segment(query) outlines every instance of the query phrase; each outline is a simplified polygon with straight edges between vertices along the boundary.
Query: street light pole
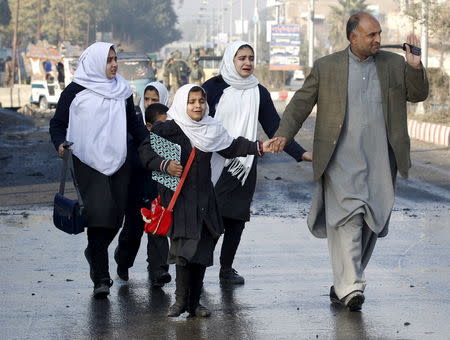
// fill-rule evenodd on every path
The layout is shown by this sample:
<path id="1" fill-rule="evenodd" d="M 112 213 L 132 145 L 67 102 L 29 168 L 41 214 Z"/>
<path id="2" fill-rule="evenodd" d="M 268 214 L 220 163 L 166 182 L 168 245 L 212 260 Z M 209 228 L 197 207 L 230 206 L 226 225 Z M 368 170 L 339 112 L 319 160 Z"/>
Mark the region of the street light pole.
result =
<path id="1" fill-rule="evenodd" d="M 421 23 L 422 21 L 421 30 L 421 36 L 422 60 L 423 66 L 426 68 L 428 64 L 428 5 L 427 1 L 422 0 L 421 9 Z"/>
<path id="2" fill-rule="evenodd" d="M 12 79 L 10 83 L 10 87 L 14 87 L 15 77 L 16 62 L 17 48 L 17 35 L 19 20 L 19 14 L 20 0 L 17 0 L 16 4 L 15 23 L 13 34 L 12 49 L 12 59 L 11 63 L 12 67 Z"/>
<path id="3" fill-rule="evenodd" d="M 308 66 L 311 67 L 313 66 L 314 58 L 314 18 L 315 4 L 315 0 L 310 0 L 310 4 L 309 23 L 309 34 L 308 41 L 309 45 L 308 54 Z"/>
<path id="4" fill-rule="evenodd" d="M 243 0 L 240 0 L 240 13 L 241 29 L 241 40 L 244 40 L 244 30 L 243 13 Z"/>
<path id="5" fill-rule="evenodd" d="M 229 23 L 229 41 L 231 41 L 231 38 L 233 34 L 233 0 L 230 0 L 229 2 L 230 6 Z"/>
<path id="6" fill-rule="evenodd" d="M 258 9 L 258 0 L 255 0 L 254 5 L 254 19 L 253 17 L 254 25 L 254 50 L 255 55 L 254 57 L 256 62 L 257 60 L 258 52 L 258 24 L 259 20 Z"/>

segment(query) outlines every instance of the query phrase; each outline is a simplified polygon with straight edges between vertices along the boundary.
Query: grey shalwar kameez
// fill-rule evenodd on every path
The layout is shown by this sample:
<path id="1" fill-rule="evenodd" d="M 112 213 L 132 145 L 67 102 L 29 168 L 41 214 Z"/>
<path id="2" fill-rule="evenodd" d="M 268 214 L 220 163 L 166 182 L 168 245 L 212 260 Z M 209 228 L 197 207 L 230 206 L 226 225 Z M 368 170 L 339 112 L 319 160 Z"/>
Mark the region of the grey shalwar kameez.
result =
<path id="1" fill-rule="evenodd" d="M 364 270 L 369 260 L 379 234 L 388 222 L 394 202 L 394 187 L 389 158 L 385 119 L 383 113 L 381 90 L 374 57 L 361 61 L 349 50 L 349 65 L 347 103 L 344 123 L 336 149 L 322 179 L 318 184 L 323 186 L 323 196 L 316 195 L 315 199 L 324 199 L 328 244 L 334 278 L 334 286 L 337 296 L 341 298 L 356 290 L 365 290 Z"/>

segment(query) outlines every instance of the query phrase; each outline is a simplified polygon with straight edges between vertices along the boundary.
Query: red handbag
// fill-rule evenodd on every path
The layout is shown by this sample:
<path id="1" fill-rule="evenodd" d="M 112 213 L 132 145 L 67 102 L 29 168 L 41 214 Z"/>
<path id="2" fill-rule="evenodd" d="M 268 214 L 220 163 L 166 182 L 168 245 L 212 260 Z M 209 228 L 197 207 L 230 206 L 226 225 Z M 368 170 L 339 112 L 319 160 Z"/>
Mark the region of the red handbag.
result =
<path id="1" fill-rule="evenodd" d="M 180 180 L 169 204 L 167 208 L 164 208 L 161 204 L 161 200 L 160 195 L 152 201 L 150 209 L 145 208 L 141 208 L 141 214 L 143 219 L 145 223 L 144 228 L 144 232 L 149 233 L 165 236 L 167 235 L 172 224 L 173 217 L 172 216 L 173 208 L 175 204 L 195 156 L 195 148 L 192 148 L 189 158 Z"/>

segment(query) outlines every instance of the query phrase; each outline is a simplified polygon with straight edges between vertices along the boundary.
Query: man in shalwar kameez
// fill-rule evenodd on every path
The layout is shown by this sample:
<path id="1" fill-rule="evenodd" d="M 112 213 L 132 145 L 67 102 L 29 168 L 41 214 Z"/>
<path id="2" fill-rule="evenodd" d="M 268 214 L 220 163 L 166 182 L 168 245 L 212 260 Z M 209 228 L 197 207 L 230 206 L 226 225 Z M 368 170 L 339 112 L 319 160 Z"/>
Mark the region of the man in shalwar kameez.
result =
<path id="1" fill-rule="evenodd" d="M 330 290 L 331 302 L 344 305 L 351 311 L 360 310 L 365 299 L 364 292 L 366 284 L 364 273 L 378 237 L 386 236 L 394 201 L 395 181 L 397 170 L 406 178 L 410 164 L 410 142 L 407 130 L 406 101 L 417 102 L 425 100 L 428 94 L 428 81 L 419 55 L 412 54 L 408 46 L 405 57 L 380 50 L 381 30 L 379 22 L 370 14 L 361 12 L 350 16 L 347 25 L 347 35 L 350 45 L 345 49 L 317 60 L 302 88 L 296 92 L 284 113 L 279 129 L 276 133 L 275 151 L 280 152 L 294 137 L 316 104 L 317 110 L 313 152 L 313 166 L 316 190 L 308 220 L 308 226 L 315 237 L 327 238 L 330 258 L 333 272 L 333 285 Z M 411 33 L 407 38 L 408 43 L 418 46 L 420 41 Z"/>

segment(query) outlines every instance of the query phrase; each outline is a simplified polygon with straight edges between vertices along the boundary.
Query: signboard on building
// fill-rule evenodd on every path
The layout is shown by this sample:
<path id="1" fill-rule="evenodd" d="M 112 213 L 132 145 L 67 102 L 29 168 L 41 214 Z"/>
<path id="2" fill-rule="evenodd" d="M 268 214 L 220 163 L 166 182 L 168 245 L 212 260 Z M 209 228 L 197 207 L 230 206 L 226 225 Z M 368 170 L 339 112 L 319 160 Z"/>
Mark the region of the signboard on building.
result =
<path id="1" fill-rule="evenodd" d="M 300 60 L 299 56 L 300 52 L 300 27 L 297 25 L 273 25 L 271 31 L 270 54 L 270 63 L 269 70 L 296 70 L 300 68 Z"/>

